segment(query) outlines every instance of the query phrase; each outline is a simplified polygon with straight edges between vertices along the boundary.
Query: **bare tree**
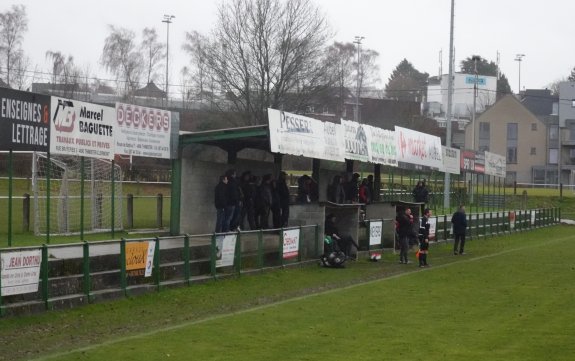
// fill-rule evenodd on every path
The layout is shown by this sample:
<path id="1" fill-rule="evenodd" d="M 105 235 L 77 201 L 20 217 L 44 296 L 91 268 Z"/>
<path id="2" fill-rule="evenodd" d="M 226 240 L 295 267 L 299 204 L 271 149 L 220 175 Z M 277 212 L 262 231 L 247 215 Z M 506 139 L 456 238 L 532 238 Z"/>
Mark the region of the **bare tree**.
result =
<path id="1" fill-rule="evenodd" d="M 267 120 L 267 107 L 280 108 L 296 112 L 301 111 L 313 95 L 325 87 L 333 84 L 334 80 L 328 70 L 325 48 L 331 34 L 324 15 L 308 0 L 234 0 L 220 4 L 216 26 L 203 49 L 191 47 L 190 51 L 203 52 L 201 64 L 205 64 L 217 82 L 217 86 L 225 93 L 233 109 L 242 114 L 245 124 L 261 124 Z"/>
<path id="2" fill-rule="evenodd" d="M 10 83 L 11 68 L 12 70 L 14 59 L 22 57 L 21 47 L 24 34 L 28 28 L 28 21 L 26 13 L 26 9 L 24 5 L 13 5 L 10 10 L 0 14 L 0 53 L 3 57 L 5 62 L 7 71 L 6 78 L 6 83 Z"/>
<path id="3" fill-rule="evenodd" d="M 106 38 L 100 61 L 107 71 L 111 72 L 116 77 L 116 81 L 121 84 L 122 92 L 126 95 L 137 88 L 143 69 L 143 63 L 135 42 L 135 33 L 127 29 L 117 27 L 110 25 L 109 28 L 110 33 Z"/>
<path id="4" fill-rule="evenodd" d="M 27 89 L 31 83 L 29 80 L 28 69 L 31 63 L 31 59 L 20 51 L 16 55 L 12 63 L 13 64 L 11 73 L 12 75 L 12 86 L 14 89 L 23 90 Z"/>
<path id="5" fill-rule="evenodd" d="M 143 39 L 140 47 L 142 51 L 145 56 L 146 78 L 146 85 L 152 81 L 156 80 L 157 74 L 155 73 L 156 69 L 160 66 L 161 62 L 165 55 L 164 51 L 165 45 L 158 41 L 158 36 L 156 30 L 152 28 L 144 28 L 142 35 Z"/>
<path id="6" fill-rule="evenodd" d="M 77 90 L 81 87 L 80 82 L 83 75 L 81 69 L 75 65 L 73 56 L 69 55 L 67 56 L 58 51 L 52 51 L 50 50 L 45 53 L 46 58 L 50 60 L 52 64 L 51 68 L 52 76 L 52 83 L 55 86 L 59 86 L 60 95 L 66 97 L 72 98 Z M 85 83 L 83 87 L 87 87 Z"/>

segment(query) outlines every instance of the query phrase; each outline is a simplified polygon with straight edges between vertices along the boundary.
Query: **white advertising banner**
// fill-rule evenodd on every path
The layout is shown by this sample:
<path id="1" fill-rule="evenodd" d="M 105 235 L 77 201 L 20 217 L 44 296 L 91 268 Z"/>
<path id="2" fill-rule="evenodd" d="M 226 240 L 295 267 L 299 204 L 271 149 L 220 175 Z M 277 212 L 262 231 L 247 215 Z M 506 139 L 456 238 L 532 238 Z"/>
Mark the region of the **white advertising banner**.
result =
<path id="1" fill-rule="evenodd" d="M 394 131 L 386 130 L 380 128 L 368 126 L 368 130 L 370 134 L 367 139 L 370 139 L 369 156 L 370 162 L 385 165 L 397 166 L 397 144 Z"/>
<path id="2" fill-rule="evenodd" d="M 292 229 L 288 230 L 283 230 L 283 258 L 286 259 L 297 257 L 299 252 L 299 248 L 300 230 L 298 229 Z"/>
<path id="3" fill-rule="evenodd" d="M 442 147 L 442 157 L 443 167 L 442 171 L 446 173 L 455 174 L 460 175 L 460 151 L 459 149 L 443 146 Z"/>
<path id="4" fill-rule="evenodd" d="M 370 221 L 369 224 L 369 244 L 370 246 L 377 245 L 381 245 L 382 241 L 382 232 L 383 222 L 381 221 Z"/>
<path id="5" fill-rule="evenodd" d="M 437 223 L 437 218 L 435 218 L 431 217 L 428 221 L 430 226 L 429 235 L 429 239 L 435 239 L 436 235 Z"/>
<path id="6" fill-rule="evenodd" d="M 50 153 L 57 154 L 89 157 L 113 160 L 115 154 L 114 131 L 114 108 L 51 96 L 51 119 L 50 142 Z"/>
<path id="7" fill-rule="evenodd" d="M 236 233 L 231 235 L 219 236 L 216 237 L 216 267 L 220 267 L 233 266 L 234 262 L 235 250 L 237 238 Z"/>
<path id="8" fill-rule="evenodd" d="M 503 178 L 506 177 L 506 160 L 505 156 L 503 156 L 493 153 L 485 151 L 485 174 L 499 177 Z"/>
<path id="9" fill-rule="evenodd" d="M 115 132 L 115 150 L 116 154 L 169 159 L 170 155 L 171 125 L 172 125 L 171 112 L 166 110 L 154 109 L 136 105 L 120 103 L 116 103 Z"/>
<path id="10" fill-rule="evenodd" d="M 344 162 L 344 146 L 343 127 L 339 124 L 328 122 L 323 122 L 324 130 L 324 135 L 323 154 L 320 159 Z"/>
<path id="11" fill-rule="evenodd" d="M 398 156 L 398 161 L 413 164 L 421 165 L 439 169 L 443 169 L 441 141 L 439 137 L 416 131 L 396 126 L 395 126 Z"/>
<path id="12" fill-rule="evenodd" d="M 323 154 L 324 134 L 324 126 L 322 122 L 318 120 L 273 109 L 268 109 L 268 114 L 271 152 L 316 158 L 320 159 Z"/>
<path id="13" fill-rule="evenodd" d="M 367 137 L 371 134 L 367 129 L 369 126 L 357 123 L 358 122 L 348 121 L 341 119 L 341 124 L 343 127 L 344 143 L 345 141 L 344 156 L 346 159 L 366 162 L 370 161 L 369 150 L 370 139 Z"/>
<path id="14" fill-rule="evenodd" d="M 41 250 L 33 250 L 29 251 L 7 252 L 1 253 L 0 260 L 0 270 L 1 284 L 0 295 L 5 296 L 28 293 L 37 292 L 39 283 L 41 260 L 42 262 Z"/>
<path id="15" fill-rule="evenodd" d="M 144 277 L 150 277 L 152 274 L 155 249 L 155 241 L 149 241 L 148 244 L 146 259 L 145 272 Z"/>

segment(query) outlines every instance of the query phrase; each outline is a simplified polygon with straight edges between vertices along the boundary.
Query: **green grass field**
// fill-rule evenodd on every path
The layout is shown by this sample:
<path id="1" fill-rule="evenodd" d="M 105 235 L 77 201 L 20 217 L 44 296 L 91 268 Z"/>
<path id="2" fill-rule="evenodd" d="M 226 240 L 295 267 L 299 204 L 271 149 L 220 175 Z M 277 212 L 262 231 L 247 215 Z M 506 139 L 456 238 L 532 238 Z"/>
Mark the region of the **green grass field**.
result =
<path id="1" fill-rule="evenodd" d="M 326 269 L 313 266 L 279 270 L 256 275 L 209 282 L 113 302 L 88 306 L 69 311 L 53 312 L 28 317 L 0 319 L 0 360 L 37 359 L 70 360 L 449 360 L 572 360 L 575 353 L 575 316 L 572 281 L 575 274 L 574 227 L 557 226 L 508 236 L 469 241 L 466 256 L 452 256 L 451 244 L 436 244 L 431 249 L 431 268 L 419 270 L 415 264 L 399 266 L 395 255 L 388 253 L 379 264 L 366 261 L 351 262 L 346 269 Z"/>

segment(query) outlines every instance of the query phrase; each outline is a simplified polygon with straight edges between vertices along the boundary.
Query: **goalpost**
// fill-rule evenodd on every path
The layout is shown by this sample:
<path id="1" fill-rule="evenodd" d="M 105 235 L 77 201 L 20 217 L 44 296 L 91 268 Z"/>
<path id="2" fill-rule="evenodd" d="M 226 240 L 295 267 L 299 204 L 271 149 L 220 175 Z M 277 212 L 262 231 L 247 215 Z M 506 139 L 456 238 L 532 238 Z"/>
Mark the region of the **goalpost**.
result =
<path id="1" fill-rule="evenodd" d="M 70 234 L 81 233 L 82 158 L 77 156 L 57 156 L 51 155 L 49 160 L 45 153 L 34 152 L 32 167 L 32 183 L 34 195 L 34 231 L 36 235 L 42 235 L 47 233 L 47 211 L 50 218 L 50 234 Z M 120 166 L 114 164 L 114 182 L 112 182 L 112 161 L 92 158 L 84 158 L 84 183 L 83 187 L 84 201 L 84 218 L 83 231 L 88 232 L 104 232 L 112 230 L 112 202 L 114 206 L 114 230 L 123 230 L 122 202 L 123 198 Z M 47 201 L 48 191 L 47 186 L 48 164 L 50 169 L 49 178 L 50 201 L 49 210 Z"/>

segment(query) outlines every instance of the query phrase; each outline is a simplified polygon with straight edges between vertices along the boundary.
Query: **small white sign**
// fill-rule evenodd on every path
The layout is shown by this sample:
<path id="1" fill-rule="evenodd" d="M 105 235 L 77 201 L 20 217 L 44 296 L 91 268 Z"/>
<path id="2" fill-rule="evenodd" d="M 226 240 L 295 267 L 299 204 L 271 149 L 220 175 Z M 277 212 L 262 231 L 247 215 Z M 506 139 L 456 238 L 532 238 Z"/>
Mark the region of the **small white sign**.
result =
<path id="1" fill-rule="evenodd" d="M 216 267 L 234 266 L 235 251 L 237 236 L 235 233 L 230 235 L 220 236 L 216 237 Z"/>
<path id="2" fill-rule="evenodd" d="M 383 223 L 382 221 L 370 221 L 369 224 L 369 244 L 370 246 L 377 245 L 381 245 L 381 243 Z"/>
<path id="3" fill-rule="evenodd" d="M 0 268 L 1 286 L 0 295 L 5 296 L 36 292 L 38 288 L 40 273 L 40 268 L 42 260 L 41 250 L 33 250 L 29 251 L 9 252 L 1 252 L 0 263 Z"/>
<path id="4" fill-rule="evenodd" d="M 288 230 L 283 230 L 283 258 L 286 259 L 297 257 L 299 252 L 299 247 L 300 229 L 292 229 Z"/>
<path id="5" fill-rule="evenodd" d="M 145 277 L 150 277 L 152 273 L 153 268 L 153 264 L 155 249 L 155 241 L 149 241 L 148 243 L 147 256 L 146 260 Z"/>
<path id="6" fill-rule="evenodd" d="M 429 239 L 435 239 L 436 235 L 437 222 L 437 218 L 433 218 L 433 217 L 429 219 L 428 222 L 430 226 L 429 235 Z"/>

